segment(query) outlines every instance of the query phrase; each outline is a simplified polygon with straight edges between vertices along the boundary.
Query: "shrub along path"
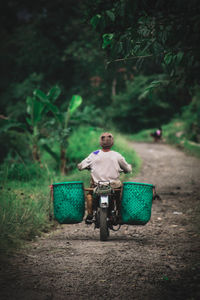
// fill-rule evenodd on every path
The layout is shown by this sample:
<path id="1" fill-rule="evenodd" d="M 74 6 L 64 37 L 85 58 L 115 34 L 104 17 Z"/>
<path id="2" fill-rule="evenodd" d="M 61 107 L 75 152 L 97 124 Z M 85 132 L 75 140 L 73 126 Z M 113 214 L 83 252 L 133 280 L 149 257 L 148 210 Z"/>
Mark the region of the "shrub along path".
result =
<path id="1" fill-rule="evenodd" d="M 200 299 L 200 279 L 199 268 L 200 264 L 199 221 L 199 203 L 200 161 L 181 152 L 167 145 L 158 144 L 135 143 L 131 144 L 143 159 L 143 164 L 141 172 L 133 181 L 151 183 L 155 184 L 161 200 L 154 200 L 152 208 L 152 216 L 150 222 L 144 226 L 124 226 L 116 233 L 111 232 L 110 239 L 106 242 L 100 242 L 98 230 L 88 227 L 84 223 L 72 225 L 62 225 L 57 230 L 46 235 L 29 244 L 27 248 L 9 259 L 1 266 L 0 299 L 39 299 L 120 299 Z"/>

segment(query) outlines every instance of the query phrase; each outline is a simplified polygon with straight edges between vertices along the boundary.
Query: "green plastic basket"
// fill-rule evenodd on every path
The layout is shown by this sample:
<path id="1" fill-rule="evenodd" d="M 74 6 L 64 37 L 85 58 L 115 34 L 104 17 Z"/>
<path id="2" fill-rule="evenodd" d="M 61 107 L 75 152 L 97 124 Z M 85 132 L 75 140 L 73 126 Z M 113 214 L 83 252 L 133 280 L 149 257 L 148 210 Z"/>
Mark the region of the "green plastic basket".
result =
<path id="1" fill-rule="evenodd" d="M 73 182 L 69 182 L 57 183 L 53 184 L 53 198 L 54 214 L 54 218 L 61 224 L 73 224 L 82 222 L 84 216 L 85 210 L 85 202 L 84 193 L 83 182 L 79 181 L 71 181 Z"/>
<path id="2" fill-rule="evenodd" d="M 122 222 L 123 224 L 138 225 L 144 225 L 150 220 L 151 216 L 151 211 L 153 195 L 153 185 L 149 184 L 133 182 L 125 182 L 124 184 L 123 182 L 123 187 L 121 207 L 121 214 Z"/>

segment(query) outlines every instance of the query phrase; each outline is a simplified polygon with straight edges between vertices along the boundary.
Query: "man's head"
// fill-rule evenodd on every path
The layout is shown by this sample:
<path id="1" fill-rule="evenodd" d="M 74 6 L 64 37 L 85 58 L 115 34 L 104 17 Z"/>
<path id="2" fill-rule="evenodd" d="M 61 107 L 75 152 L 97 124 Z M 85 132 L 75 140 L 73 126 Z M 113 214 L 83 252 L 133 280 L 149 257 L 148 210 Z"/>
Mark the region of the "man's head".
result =
<path id="1" fill-rule="evenodd" d="M 112 134 L 107 132 L 103 133 L 102 133 L 100 137 L 100 144 L 103 149 L 109 149 L 113 146 L 114 142 L 114 139 Z"/>

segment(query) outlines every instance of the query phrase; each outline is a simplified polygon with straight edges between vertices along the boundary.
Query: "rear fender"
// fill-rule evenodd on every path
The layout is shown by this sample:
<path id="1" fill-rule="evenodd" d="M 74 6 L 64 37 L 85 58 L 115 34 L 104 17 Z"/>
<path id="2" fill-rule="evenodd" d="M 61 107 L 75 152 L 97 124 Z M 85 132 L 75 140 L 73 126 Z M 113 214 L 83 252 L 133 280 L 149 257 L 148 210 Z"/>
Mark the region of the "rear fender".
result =
<path id="1" fill-rule="evenodd" d="M 109 206 L 109 196 L 107 195 L 101 195 L 100 198 L 100 207 L 103 208 L 108 208 Z"/>

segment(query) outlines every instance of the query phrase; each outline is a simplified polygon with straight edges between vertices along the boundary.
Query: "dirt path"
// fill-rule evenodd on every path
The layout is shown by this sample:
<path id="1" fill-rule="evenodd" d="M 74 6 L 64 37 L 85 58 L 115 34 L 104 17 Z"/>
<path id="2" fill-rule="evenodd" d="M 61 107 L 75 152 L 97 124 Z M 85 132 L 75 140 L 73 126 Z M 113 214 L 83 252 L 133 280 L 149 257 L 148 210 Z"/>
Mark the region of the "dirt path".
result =
<path id="1" fill-rule="evenodd" d="M 123 226 L 119 232 L 112 233 L 108 242 L 99 242 L 99 232 L 94 230 L 83 223 L 74 225 L 62 225 L 59 229 L 32 243 L 28 249 L 12 258 L 9 264 L 4 264 L 0 271 L 1 276 L 0 285 L 0 299 L 40 300 L 87 299 L 176 299 L 193 300 L 200 299 L 200 275 L 199 271 L 200 263 L 199 221 L 200 179 L 200 161 L 166 145 L 156 144 L 136 143 L 132 145 L 143 159 L 142 173 L 132 181 L 151 183 L 156 184 L 157 192 L 162 200 L 155 200 L 152 209 L 152 216 L 150 222 L 144 226 Z"/>

